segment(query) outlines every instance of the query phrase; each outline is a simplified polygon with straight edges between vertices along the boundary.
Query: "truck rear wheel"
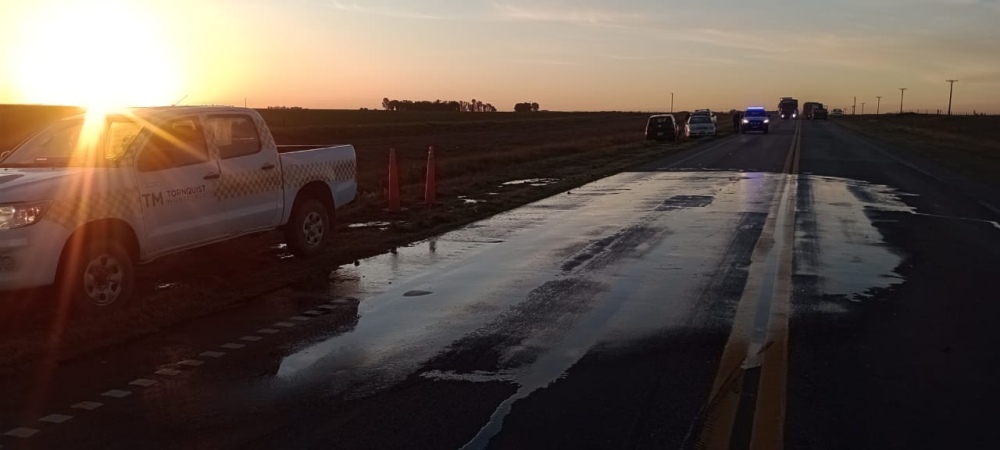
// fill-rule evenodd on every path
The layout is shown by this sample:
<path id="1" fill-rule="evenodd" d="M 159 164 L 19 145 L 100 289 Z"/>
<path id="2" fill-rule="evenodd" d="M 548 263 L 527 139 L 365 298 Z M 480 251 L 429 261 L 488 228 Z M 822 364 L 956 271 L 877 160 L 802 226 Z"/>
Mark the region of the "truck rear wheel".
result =
<path id="1" fill-rule="evenodd" d="M 134 265 L 131 257 L 123 245 L 115 241 L 106 239 L 99 239 L 82 245 L 78 254 L 67 256 L 60 267 L 60 291 L 72 300 L 77 310 L 86 312 L 123 307 L 131 296 L 134 286 Z"/>
<path id="2" fill-rule="evenodd" d="M 314 198 L 309 198 L 297 203 L 285 228 L 286 242 L 290 251 L 296 256 L 305 257 L 315 256 L 321 252 L 327 243 L 332 230 L 330 215 L 323 202 Z"/>

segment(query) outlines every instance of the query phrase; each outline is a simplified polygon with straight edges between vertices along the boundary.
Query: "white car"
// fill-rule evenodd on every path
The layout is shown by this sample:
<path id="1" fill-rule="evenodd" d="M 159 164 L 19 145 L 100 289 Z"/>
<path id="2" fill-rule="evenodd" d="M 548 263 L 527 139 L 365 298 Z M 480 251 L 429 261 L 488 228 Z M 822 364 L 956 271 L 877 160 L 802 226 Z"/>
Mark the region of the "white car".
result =
<path id="1" fill-rule="evenodd" d="M 716 125 L 710 117 L 703 115 L 691 115 L 685 125 L 684 133 L 685 137 L 692 138 L 690 137 L 716 136 Z"/>
<path id="2" fill-rule="evenodd" d="M 709 109 L 699 109 L 692 112 L 690 116 L 706 116 L 710 118 L 713 123 L 717 123 L 717 118 L 715 114 Z"/>
<path id="3" fill-rule="evenodd" d="M 162 256 L 256 232 L 282 227 L 290 250 L 303 257 L 320 253 L 331 236 L 333 211 L 353 201 L 357 192 L 355 149 L 349 145 L 279 153 L 271 133 L 261 116 L 252 109 L 225 107 L 168 107 L 135 109 L 96 118 L 76 116 L 52 124 L 0 158 L 0 291 L 59 284 L 66 295 L 85 309 L 122 304 L 130 295 L 134 282 L 134 266 Z"/>
<path id="4" fill-rule="evenodd" d="M 843 117 L 845 112 L 841 109 L 833 109 L 830 114 L 831 117 Z"/>

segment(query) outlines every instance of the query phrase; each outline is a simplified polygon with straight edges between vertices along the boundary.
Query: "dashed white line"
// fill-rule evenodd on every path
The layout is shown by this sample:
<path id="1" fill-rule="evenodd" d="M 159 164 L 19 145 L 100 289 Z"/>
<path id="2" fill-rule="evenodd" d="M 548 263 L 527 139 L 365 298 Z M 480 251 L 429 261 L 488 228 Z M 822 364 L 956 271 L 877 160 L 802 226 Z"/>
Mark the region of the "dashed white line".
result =
<path id="1" fill-rule="evenodd" d="M 123 398 L 131 395 L 131 391 L 119 390 L 110 390 L 101 394 L 101 396 L 115 398 Z"/>
<path id="2" fill-rule="evenodd" d="M 71 408 L 85 410 L 90 411 L 95 410 L 103 406 L 103 403 L 90 401 L 85 401 L 72 405 Z"/>
<path id="3" fill-rule="evenodd" d="M 196 360 L 190 359 L 188 360 L 184 360 L 177 363 L 179 365 L 191 367 L 196 367 L 200 366 L 204 364 L 204 362 L 200 360 Z"/>
<path id="4" fill-rule="evenodd" d="M 132 381 L 128 383 L 129 385 L 143 387 L 149 387 L 154 385 L 158 382 L 156 380 L 144 379 L 140 378 Z"/>
<path id="5" fill-rule="evenodd" d="M 220 347 L 230 349 L 241 349 L 245 347 L 245 345 L 244 344 L 232 343 L 226 343 L 228 344 L 224 344 Z"/>
<path id="6" fill-rule="evenodd" d="M 279 330 L 275 329 L 268 328 L 264 328 L 264 329 L 257 330 L 257 333 L 266 334 L 274 334 L 279 333 Z"/>
<path id="7" fill-rule="evenodd" d="M 992 212 L 996 214 L 1000 215 L 1000 209 L 985 201 L 979 200 L 979 204 L 988 209 Z"/>
<path id="8" fill-rule="evenodd" d="M 199 356 L 215 358 L 217 358 L 221 357 L 225 355 L 225 352 L 213 351 L 206 351 L 201 353 L 200 352 Z"/>
<path id="9" fill-rule="evenodd" d="M 174 369 L 165 368 L 163 369 L 158 370 L 154 373 L 161 375 L 170 376 L 174 376 L 178 375 L 182 373 L 182 371 Z"/>
<path id="10" fill-rule="evenodd" d="M 289 318 L 290 320 L 299 321 L 306 321 L 310 320 L 310 318 L 303 316 L 293 316 Z"/>
<path id="11" fill-rule="evenodd" d="M 74 417 L 69 415 L 55 414 L 51 414 L 46 416 L 39 419 L 40 422 L 44 422 L 56 424 L 61 424 L 72 419 Z"/>
<path id="12" fill-rule="evenodd" d="M 307 310 L 306 312 L 305 310 L 302 314 L 310 316 L 317 316 L 323 314 L 323 312 L 316 310 Z"/>
<path id="13" fill-rule="evenodd" d="M 273 325 L 278 327 L 287 328 L 294 327 L 296 324 L 289 322 L 278 322 Z"/>
<path id="14" fill-rule="evenodd" d="M 330 304 L 325 304 L 317 307 L 317 308 L 332 311 L 337 309 L 338 307 L 334 305 Z"/>
<path id="15" fill-rule="evenodd" d="M 40 432 L 40 430 L 29 428 L 22 427 L 18 427 L 10 430 L 4 433 L 5 437 L 6 436 L 21 438 L 29 438 Z"/>
<path id="16" fill-rule="evenodd" d="M 250 342 L 257 342 L 262 340 L 263 338 L 259 336 L 248 335 L 240 338 L 240 340 Z"/>

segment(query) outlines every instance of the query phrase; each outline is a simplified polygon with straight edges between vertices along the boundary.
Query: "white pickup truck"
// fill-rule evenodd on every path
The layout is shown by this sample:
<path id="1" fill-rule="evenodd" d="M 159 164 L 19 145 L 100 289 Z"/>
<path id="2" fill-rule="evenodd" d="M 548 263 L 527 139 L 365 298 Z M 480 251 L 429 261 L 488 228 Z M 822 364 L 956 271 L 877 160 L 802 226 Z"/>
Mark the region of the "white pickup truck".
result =
<path id="1" fill-rule="evenodd" d="M 348 145 L 280 153 L 264 120 L 255 110 L 229 107 L 164 107 L 131 109 L 119 114 L 71 117 L 52 124 L 0 158 L 0 292 L 56 284 L 60 297 L 70 298 L 85 310 L 121 304 L 129 298 L 134 284 L 134 266 L 162 256 L 264 230 L 283 228 L 289 248 L 296 255 L 311 256 L 321 251 L 330 237 L 333 211 L 356 199 L 356 150 Z"/>

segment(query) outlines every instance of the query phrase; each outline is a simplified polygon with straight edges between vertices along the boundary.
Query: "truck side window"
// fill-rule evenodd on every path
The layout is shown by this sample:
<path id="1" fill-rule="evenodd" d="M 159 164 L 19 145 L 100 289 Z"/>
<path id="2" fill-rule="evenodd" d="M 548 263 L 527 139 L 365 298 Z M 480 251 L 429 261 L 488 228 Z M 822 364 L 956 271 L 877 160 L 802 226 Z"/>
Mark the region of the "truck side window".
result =
<path id="1" fill-rule="evenodd" d="M 251 117 L 243 115 L 229 115 L 225 116 L 212 116 L 208 118 L 208 122 L 213 131 L 219 150 L 221 159 L 233 158 L 255 154 L 261 151 L 261 143 L 257 127 Z"/>
<path id="2" fill-rule="evenodd" d="M 138 167 L 140 171 L 155 171 L 205 162 L 209 161 L 207 147 L 202 128 L 195 119 L 186 119 L 169 122 L 159 129 L 150 139 L 139 158 Z"/>

